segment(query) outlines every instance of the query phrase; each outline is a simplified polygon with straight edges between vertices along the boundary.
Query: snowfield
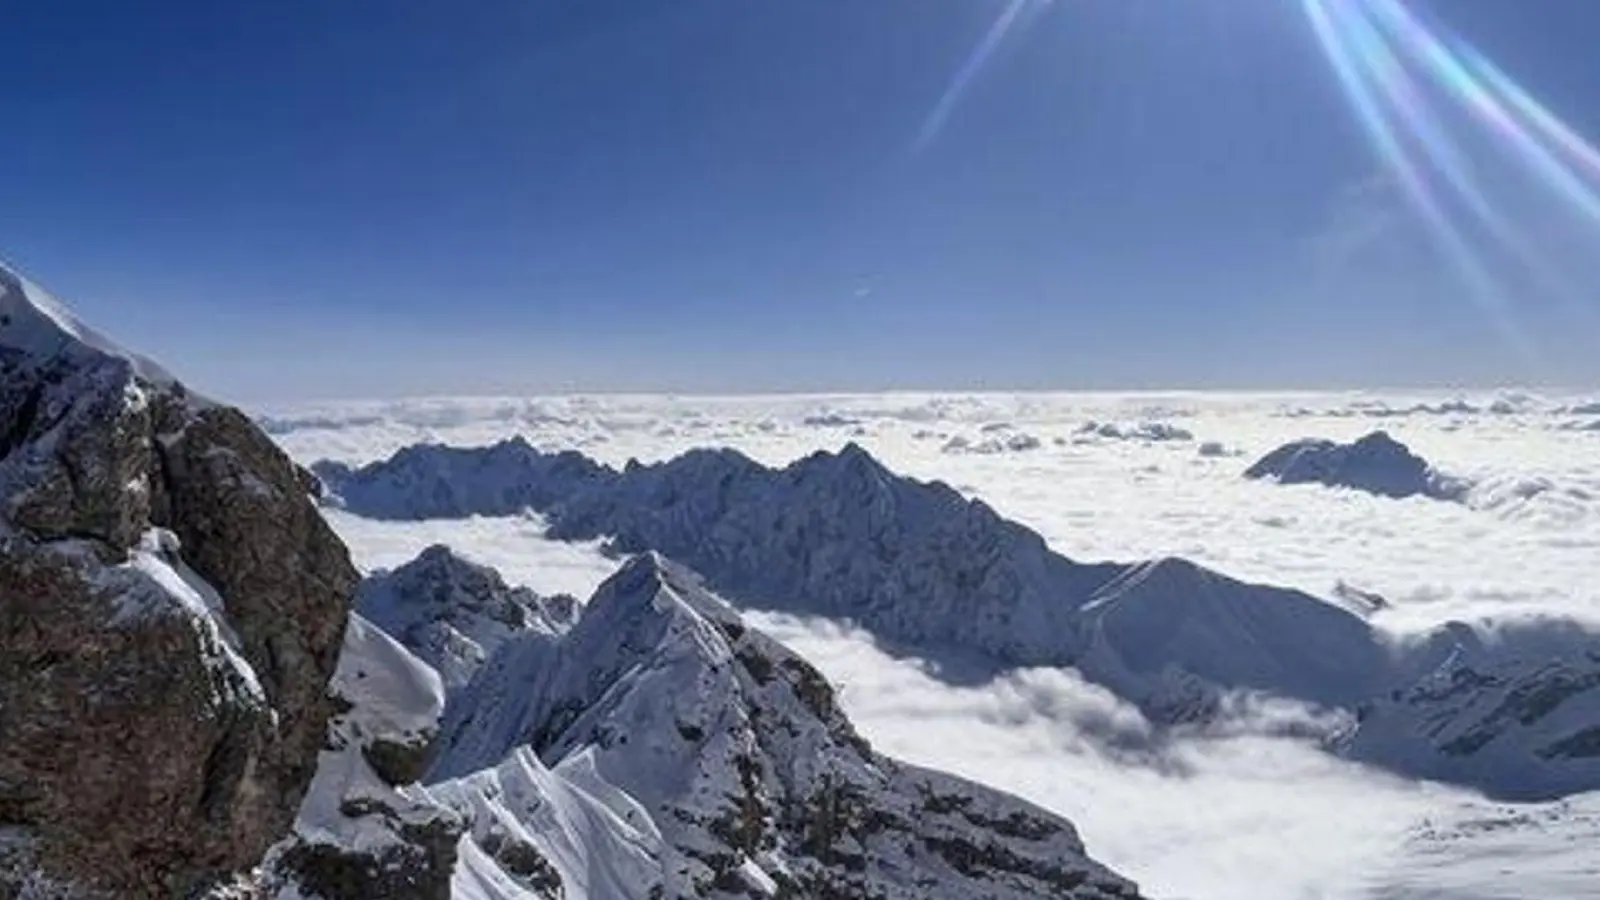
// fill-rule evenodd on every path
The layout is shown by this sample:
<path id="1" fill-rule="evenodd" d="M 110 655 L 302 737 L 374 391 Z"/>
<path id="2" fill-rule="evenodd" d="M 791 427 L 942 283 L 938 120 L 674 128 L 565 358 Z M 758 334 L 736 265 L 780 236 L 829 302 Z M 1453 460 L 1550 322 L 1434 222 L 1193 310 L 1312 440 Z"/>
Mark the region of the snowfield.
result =
<path id="1" fill-rule="evenodd" d="M 1453 619 L 1486 623 L 1488 634 L 1534 617 L 1560 616 L 1600 629 L 1600 591 L 1592 577 L 1600 547 L 1600 414 L 1595 395 L 1168 395 L 1017 395 L 706 398 L 632 397 L 413 401 L 264 410 L 259 420 L 300 462 L 368 463 L 419 441 L 476 447 L 519 434 L 541 450 L 575 449 L 612 466 L 667 459 L 692 448 L 728 446 L 774 467 L 854 441 L 898 474 L 945 482 L 1042 534 L 1051 549 L 1080 561 L 1181 556 L 1235 577 L 1303 590 L 1322 597 L 1359 597 L 1372 625 L 1402 640 Z M 1312 713 L 1291 703 L 1261 703 L 1224 732 L 1158 743 L 1138 710 L 1068 670 L 1039 668 L 963 673 L 946 657 L 940 671 L 841 622 L 748 612 L 747 619 L 811 661 L 839 687 L 843 709 L 880 751 L 1016 793 L 1075 821 L 1091 854 L 1162 898 L 1441 898 L 1582 897 L 1600 884 L 1600 795 L 1577 795 L 1555 803 L 1508 805 L 1340 760 L 1288 735 L 1313 727 Z M 383 523 L 332 510 L 331 519 L 364 569 L 394 568 L 441 542 L 540 594 L 587 597 L 617 566 L 592 543 L 553 543 L 538 516 Z M 1349 442 L 1381 427 L 1436 467 L 1471 484 L 1461 503 L 1387 499 L 1348 489 L 1249 481 L 1242 474 L 1250 461 L 1287 442 L 1312 437 Z M 957 438 L 968 449 L 992 442 L 1006 452 L 949 452 Z"/>

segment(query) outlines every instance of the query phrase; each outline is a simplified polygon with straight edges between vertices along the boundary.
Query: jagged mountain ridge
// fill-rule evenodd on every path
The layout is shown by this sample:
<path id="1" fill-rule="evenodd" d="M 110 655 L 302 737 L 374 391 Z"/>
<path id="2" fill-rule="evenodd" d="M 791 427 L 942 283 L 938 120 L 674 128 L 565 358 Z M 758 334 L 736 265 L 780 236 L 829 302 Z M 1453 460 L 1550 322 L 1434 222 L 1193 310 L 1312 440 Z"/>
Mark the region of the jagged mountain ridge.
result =
<path id="1" fill-rule="evenodd" d="M 574 453 L 542 454 L 518 438 L 475 450 L 421 444 L 358 470 L 327 462 L 312 467 L 347 510 L 375 517 L 512 514 L 531 507 L 548 517 L 550 537 L 570 540 L 606 537 L 621 552 L 658 551 L 704 574 L 714 588 L 747 604 L 853 620 L 886 639 L 930 653 L 952 645 L 980 650 L 1004 666 L 1076 665 L 1154 713 L 1169 707 L 1173 690 L 1190 695 L 1196 678 L 1217 688 L 1271 691 L 1325 705 L 1351 705 L 1388 684 L 1394 664 L 1367 623 L 1300 591 L 1245 584 L 1179 559 L 1140 564 L 1078 563 L 1050 550 L 1038 534 L 940 483 L 922 483 L 893 474 L 854 443 L 837 453 L 818 452 L 779 470 L 765 467 L 732 450 L 696 450 L 664 463 L 609 469 Z M 1158 635 L 1160 654 L 1151 654 L 1150 635 Z M 455 481 L 463 470 L 473 474 L 464 487 Z"/>
<path id="2" fill-rule="evenodd" d="M 1070 824 L 1028 804 L 952 777 L 897 763 L 875 754 L 843 715 L 826 680 L 803 660 L 744 624 L 730 607 L 704 589 L 697 576 L 651 553 L 631 560 L 599 589 L 571 630 L 556 637 L 532 630 L 503 644 L 445 714 L 428 789 L 469 810 L 485 808 L 484 788 L 508 777 L 525 785 L 551 772 L 609 800 L 624 845 L 654 847 L 666 897 L 769 896 L 915 898 L 1134 897 L 1135 887 L 1088 860 Z M 517 831 L 501 806 L 491 817 L 507 835 Z"/>
<path id="3" fill-rule="evenodd" d="M 731 450 L 695 450 L 667 462 L 611 469 L 571 452 L 544 455 L 518 438 L 476 450 L 420 444 L 358 470 L 327 462 L 313 467 L 339 501 L 356 514 L 409 517 L 442 513 L 512 514 L 532 507 L 545 515 L 553 539 L 606 539 L 620 552 L 659 551 L 703 573 L 715 590 L 752 606 L 852 620 L 888 642 L 937 661 L 947 648 L 981 651 L 1002 668 L 1037 665 L 1070 666 L 1139 706 L 1158 724 L 1205 722 L 1227 711 L 1231 691 L 1263 692 L 1350 714 L 1395 689 L 1404 690 L 1442 665 L 1456 649 L 1459 624 L 1443 627 L 1428 642 L 1398 643 L 1343 605 L 1287 589 L 1244 583 L 1178 558 L 1134 564 L 1080 564 L 1051 551 L 1037 534 L 941 484 L 895 476 L 854 443 L 837 453 L 819 452 L 774 470 Z M 1451 779 L 1502 796 L 1546 795 L 1551 787 L 1527 767 L 1498 765 L 1483 755 L 1439 769 Z M 1418 768 L 1402 740 L 1346 740 L 1331 745 L 1356 758 L 1407 773 Z M 1600 773 L 1580 768 L 1577 781 L 1559 780 L 1565 791 L 1600 786 Z M 1595 642 L 1582 634 L 1565 634 L 1558 654 Z M 471 491 L 458 491 L 451 480 L 461 470 L 472 471 Z"/>

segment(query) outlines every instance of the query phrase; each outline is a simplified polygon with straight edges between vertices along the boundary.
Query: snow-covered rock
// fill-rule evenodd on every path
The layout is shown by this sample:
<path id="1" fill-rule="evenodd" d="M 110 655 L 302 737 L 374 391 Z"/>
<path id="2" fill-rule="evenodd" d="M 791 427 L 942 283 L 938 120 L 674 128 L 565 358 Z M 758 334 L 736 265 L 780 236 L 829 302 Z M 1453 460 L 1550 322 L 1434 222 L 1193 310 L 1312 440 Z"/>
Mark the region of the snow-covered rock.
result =
<path id="1" fill-rule="evenodd" d="M 525 587 L 509 587 L 494 569 L 466 560 L 442 545 L 433 545 L 409 563 L 394 570 L 375 572 L 361 583 L 355 609 L 397 639 L 440 674 L 449 692 L 465 686 L 494 649 L 512 636 L 527 631 L 555 634 L 565 631 L 577 617 L 577 601 L 569 596 L 541 597 Z"/>
<path id="2" fill-rule="evenodd" d="M 414 784 L 427 765 L 445 701 L 440 676 L 382 630 L 352 614 L 331 691 L 339 704 L 309 792 L 298 813 L 293 835 L 270 853 L 264 876 L 271 895 L 284 899 L 307 896 L 331 900 L 364 900 L 379 897 L 449 900 L 465 823 L 462 818 Z"/>
<path id="3" fill-rule="evenodd" d="M 753 630 L 693 575 L 652 553 L 634 558 L 597 592 L 570 633 L 558 638 L 538 634 L 530 644 L 506 643 L 463 696 L 458 715 L 447 715 L 430 789 L 492 821 L 500 832 L 533 847 L 567 885 L 582 872 L 590 897 L 646 897 L 649 859 L 656 859 L 667 897 L 877 897 L 893 900 L 925 898 L 1135 897 L 1135 887 L 1088 859 L 1070 823 L 1028 804 L 955 778 L 896 763 L 873 752 L 845 719 L 826 680 L 803 660 Z M 602 829 L 613 847 L 635 849 L 620 857 L 630 875 L 617 876 L 615 852 L 604 865 L 581 847 L 554 845 L 551 828 L 530 828 L 529 803 L 514 799 L 485 812 L 485 802 L 507 778 L 546 798 L 568 791 L 563 799 L 530 806 L 546 818 L 578 823 L 579 833 Z M 495 703 L 466 702 L 471 696 L 497 698 Z M 594 893 L 602 880 L 612 892 Z"/>
<path id="4" fill-rule="evenodd" d="M 1354 489 L 1394 499 L 1418 496 L 1441 500 L 1459 501 L 1466 495 L 1469 485 L 1461 480 L 1442 474 L 1384 431 L 1375 431 L 1350 444 L 1342 444 L 1324 439 L 1304 439 L 1280 446 L 1263 457 L 1246 470 L 1245 477 L 1255 479 L 1271 478 L 1282 484 L 1313 483 Z"/>
<path id="5" fill-rule="evenodd" d="M 357 577 L 345 550 L 306 495 L 315 484 L 238 411 L 195 396 L 160 366 L 87 328 L 40 288 L 0 265 L 0 622 L 0 796 L 0 896 L 13 896 L 27 884 L 54 883 L 52 895 L 187 896 L 235 889 L 289 828 L 315 769 L 333 707 L 328 694 Z"/>
<path id="6" fill-rule="evenodd" d="M 1467 634 L 1443 663 L 1410 686 L 1393 690 L 1362 706 L 1357 727 L 1341 741 L 1343 750 L 1353 757 L 1422 778 L 1473 784 L 1502 799 L 1534 800 L 1558 797 L 1595 788 L 1600 782 L 1600 642 L 1592 650 L 1559 655 L 1494 652 Z"/>

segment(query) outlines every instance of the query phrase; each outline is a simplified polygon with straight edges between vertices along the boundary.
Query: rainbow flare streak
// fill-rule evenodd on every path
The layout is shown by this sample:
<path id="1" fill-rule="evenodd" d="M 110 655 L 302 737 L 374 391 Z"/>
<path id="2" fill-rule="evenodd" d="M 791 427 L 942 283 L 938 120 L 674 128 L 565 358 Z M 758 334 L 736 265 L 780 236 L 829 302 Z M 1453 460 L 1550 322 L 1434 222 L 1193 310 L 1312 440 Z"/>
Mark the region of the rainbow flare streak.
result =
<path id="1" fill-rule="evenodd" d="M 1345 92 L 1368 135 L 1387 165 L 1391 168 L 1410 202 L 1422 217 L 1439 246 L 1459 272 L 1471 292 L 1472 298 L 1508 343 L 1527 353 L 1531 348 L 1511 318 L 1500 291 L 1463 234 L 1452 221 L 1443 202 L 1436 196 L 1424 168 L 1412 157 L 1380 99 L 1370 72 L 1379 67 L 1361 63 L 1361 43 L 1340 27 L 1349 20 L 1335 20 L 1328 7 L 1342 0 L 1302 0 L 1305 10 Z"/>
<path id="2" fill-rule="evenodd" d="M 1497 212 L 1479 183 L 1470 161 L 1431 108 L 1423 90 L 1396 52 L 1385 42 L 1372 17 L 1359 7 L 1340 5 L 1351 10 L 1343 26 L 1351 36 L 1358 59 L 1363 62 L 1370 78 L 1386 92 L 1394 114 L 1393 122 L 1412 127 L 1414 139 L 1466 208 L 1500 244 L 1507 248 L 1546 289 L 1563 296 L 1570 295 L 1571 289 L 1561 282 L 1533 247 Z"/>
<path id="3" fill-rule="evenodd" d="M 1475 49 L 1459 40 L 1452 42 L 1464 64 L 1494 90 L 1499 92 L 1518 112 L 1575 161 L 1586 169 L 1591 177 L 1600 179 L 1600 152 L 1564 124 L 1550 111 L 1531 97 L 1518 85 Z"/>
<path id="4" fill-rule="evenodd" d="M 1470 44 L 1413 14 L 1401 0 L 1301 0 L 1303 8 L 1365 133 L 1446 257 L 1470 290 L 1473 300 L 1509 342 L 1528 354 L 1533 350 L 1519 334 L 1503 296 L 1465 232 L 1449 215 L 1452 208 L 1466 209 L 1498 248 L 1510 251 L 1543 288 L 1571 302 L 1572 293 L 1539 258 L 1532 245 L 1501 216 L 1466 155 L 1428 103 L 1429 94 L 1442 95 L 1458 104 L 1515 166 L 1527 172 L 1569 210 L 1576 210 L 1591 227 L 1600 223 L 1600 152 Z M 1443 197 L 1434 186 L 1435 177 L 1449 194 Z"/>
<path id="5" fill-rule="evenodd" d="M 1438 84 L 1508 142 L 1534 174 L 1600 224 L 1600 195 L 1545 146 L 1508 104 L 1512 87 L 1516 96 L 1527 98 L 1527 94 L 1487 63 L 1480 53 L 1458 54 L 1396 0 L 1363 0 L 1375 19 L 1393 41 L 1431 75 Z M 1532 122 L 1542 130 L 1565 134 L 1581 151 L 1579 156 L 1592 156 L 1600 162 L 1600 155 L 1528 97 L 1528 108 L 1538 113 Z M 1493 71 L 1495 78 L 1479 78 L 1477 71 Z M 1479 67 L 1469 65 L 1469 59 L 1481 62 Z M 1457 46 L 1468 46 L 1457 38 Z"/>

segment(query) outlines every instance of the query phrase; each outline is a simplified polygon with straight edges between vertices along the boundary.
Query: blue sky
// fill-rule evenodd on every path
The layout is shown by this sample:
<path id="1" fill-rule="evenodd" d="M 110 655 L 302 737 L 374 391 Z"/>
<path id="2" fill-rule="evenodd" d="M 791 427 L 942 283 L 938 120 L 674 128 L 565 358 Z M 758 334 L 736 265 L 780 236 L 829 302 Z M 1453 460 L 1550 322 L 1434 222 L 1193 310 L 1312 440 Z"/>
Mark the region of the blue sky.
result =
<path id="1" fill-rule="evenodd" d="M 1596 231 L 1495 158 L 1506 147 L 1465 116 L 1454 124 L 1486 161 L 1478 173 L 1501 210 L 1571 290 L 1544 290 L 1486 251 L 1521 344 L 1480 311 L 1364 136 L 1298 0 L 1058 0 L 1031 8 L 969 85 L 932 141 L 917 135 L 1007 0 L 507 0 L 137 4 L 67 0 L 9 4 L 0 13 L 0 252 L 94 322 L 217 394 L 242 400 L 490 392 L 1242 387 L 1600 383 Z M 1600 136 L 1600 5 L 1588 0 L 1456 0 L 1411 6 L 1467 37 L 1581 134 Z"/>

